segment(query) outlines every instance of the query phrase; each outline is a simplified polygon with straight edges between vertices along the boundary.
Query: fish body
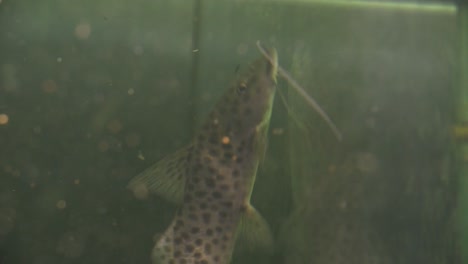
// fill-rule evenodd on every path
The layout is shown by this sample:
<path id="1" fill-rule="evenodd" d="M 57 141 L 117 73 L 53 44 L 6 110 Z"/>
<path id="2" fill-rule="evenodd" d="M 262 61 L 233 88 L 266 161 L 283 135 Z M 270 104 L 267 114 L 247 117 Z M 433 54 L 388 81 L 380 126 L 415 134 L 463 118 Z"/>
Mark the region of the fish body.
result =
<path id="1" fill-rule="evenodd" d="M 268 225 L 250 204 L 250 199 L 259 163 L 263 158 L 266 148 L 267 135 L 276 87 L 276 76 L 278 67 L 276 49 L 267 50 L 268 59 L 264 55 L 252 63 L 246 71 L 238 75 L 210 113 L 199 132 L 188 146 L 165 158 L 134 178 L 129 184 L 129 188 L 136 192 L 144 190 L 157 194 L 179 205 L 174 219 L 154 246 L 151 257 L 154 264 L 176 264 L 180 263 L 193 264 L 229 264 L 237 239 L 244 239 L 244 244 L 258 246 L 267 248 L 271 246 L 272 240 Z"/>

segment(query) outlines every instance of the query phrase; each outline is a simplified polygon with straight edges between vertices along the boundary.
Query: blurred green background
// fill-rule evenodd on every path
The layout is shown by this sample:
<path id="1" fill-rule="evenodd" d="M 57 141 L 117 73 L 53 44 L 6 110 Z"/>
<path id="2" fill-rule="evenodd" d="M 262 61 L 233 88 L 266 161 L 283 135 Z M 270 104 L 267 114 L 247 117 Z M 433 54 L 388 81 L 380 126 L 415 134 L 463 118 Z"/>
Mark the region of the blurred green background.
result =
<path id="1" fill-rule="evenodd" d="M 464 225 L 468 209 L 464 176 L 464 139 L 468 138 L 464 125 L 468 122 L 466 106 L 468 31 L 466 4 L 449 2 L 361 1 L 185 1 L 181 0 L 135 1 L 0 0 L 0 263 L 148 263 L 154 236 L 163 232 L 171 220 L 175 208 L 158 197 L 139 202 L 125 187 L 131 178 L 164 156 L 187 144 L 200 123 L 235 75 L 235 70 L 260 55 L 255 46 L 256 40 L 278 49 L 280 63 L 324 108 L 342 131 L 345 140 L 338 142 L 323 121 L 282 79 L 278 86 L 287 100 L 290 113 L 278 97 L 275 103 L 267 156 L 260 169 L 253 195 L 253 203 L 272 226 L 275 238 L 275 253 L 271 256 L 256 252 L 235 255 L 233 263 L 341 264 L 408 263 L 460 263 L 467 246 Z"/>

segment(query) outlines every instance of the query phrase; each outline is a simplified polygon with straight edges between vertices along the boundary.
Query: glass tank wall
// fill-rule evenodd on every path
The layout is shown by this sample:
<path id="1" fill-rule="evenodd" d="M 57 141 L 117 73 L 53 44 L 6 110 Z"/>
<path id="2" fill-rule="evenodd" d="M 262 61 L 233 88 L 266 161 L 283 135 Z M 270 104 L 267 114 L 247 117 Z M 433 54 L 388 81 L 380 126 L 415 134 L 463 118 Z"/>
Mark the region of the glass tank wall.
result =
<path id="1" fill-rule="evenodd" d="M 0 264 L 33 263 L 151 263 L 151 252 L 181 207 L 147 191 L 133 192 L 126 187 L 132 178 L 161 159 L 190 143 L 220 97 L 252 60 L 263 56 L 254 43 L 276 48 L 279 63 L 324 109 L 342 133 L 342 141 L 338 140 L 322 118 L 292 86 L 290 82 L 279 76 L 268 135 L 266 154 L 261 157 L 251 202 L 268 223 L 273 236 L 272 250 L 242 249 L 246 242 L 239 237 L 230 263 L 343 264 L 468 263 L 468 205 L 466 173 L 466 158 L 468 82 L 468 5 L 448 1 L 265 1 L 100 0 L 86 1 L 45 0 L 0 0 Z"/>

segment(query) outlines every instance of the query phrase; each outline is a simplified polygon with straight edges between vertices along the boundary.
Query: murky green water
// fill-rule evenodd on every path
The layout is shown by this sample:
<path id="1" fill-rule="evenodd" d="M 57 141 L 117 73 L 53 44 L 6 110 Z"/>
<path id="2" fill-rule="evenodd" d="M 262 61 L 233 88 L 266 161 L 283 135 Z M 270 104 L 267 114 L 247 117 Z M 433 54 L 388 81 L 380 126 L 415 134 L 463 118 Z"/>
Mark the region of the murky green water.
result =
<path id="1" fill-rule="evenodd" d="M 274 255 L 255 252 L 236 254 L 232 263 L 335 263 L 364 264 L 373 263 L 462 263 L 463 225 L 458 222 L 457 206 L 463 205 L 454 151 L 464 141 L 463 119 L 457 123 L 460 133 L 451 134 L 460 103 L 466 59 L 460 61 L 466 43 L 466 10 L 449 5 L 378 2 L 324 1 L 54 1 L 0 0 L 0 264 L 33 263 L 149 263 L 154 240 L 169 224 L 177 208 L 157 196 L 138 201 L 125 187 L 131 178 L 166 155 L 187 144 L 210 109 L 235 75 L 235 70 L 260 55 L 255 46 L 257 39 L 278 50 L 280 64 L 321 104 L 343 133 L 343 141 L 338 142 L 323 120 L 281 79 L 278 86 L 287 100 L 290 114 L 277 95 L 273 112 L 267 155 L 259 171 L 252 202 L 270 224 L 275 238 Z"/>

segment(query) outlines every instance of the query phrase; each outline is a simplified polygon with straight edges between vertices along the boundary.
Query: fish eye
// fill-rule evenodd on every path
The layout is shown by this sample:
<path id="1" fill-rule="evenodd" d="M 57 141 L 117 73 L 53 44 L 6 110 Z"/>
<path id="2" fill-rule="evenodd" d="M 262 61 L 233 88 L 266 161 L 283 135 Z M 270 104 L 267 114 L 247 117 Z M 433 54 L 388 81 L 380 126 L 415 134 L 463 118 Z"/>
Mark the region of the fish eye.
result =
<path id="1" fill-rule="evenodd" d="M 241 94 L 245 92 L 247 90 L 247 86 L 243 81 L 237 88 L 238 93 L 242 93 Z"/>

